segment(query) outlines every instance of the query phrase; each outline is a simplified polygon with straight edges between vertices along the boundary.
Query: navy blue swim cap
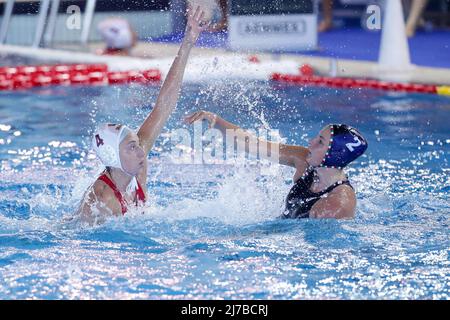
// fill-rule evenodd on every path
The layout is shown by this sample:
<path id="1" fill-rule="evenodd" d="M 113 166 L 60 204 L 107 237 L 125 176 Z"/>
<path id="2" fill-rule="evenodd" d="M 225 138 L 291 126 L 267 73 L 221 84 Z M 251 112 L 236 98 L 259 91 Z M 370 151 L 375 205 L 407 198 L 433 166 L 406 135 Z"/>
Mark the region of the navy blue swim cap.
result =
<path id="1" fill-rule="evenodd" d="M 328 126 L 331 131 L 331 135 L 327 153 L 326 154 L 321 166 L 324 167 L 339 168 L 341 169 L 345 167 L 350 163 L 359 157 L 367 150 L 368 146 L 367 141 L 358 130 L 347 125 L 339 124 L 333 124 Z"/>

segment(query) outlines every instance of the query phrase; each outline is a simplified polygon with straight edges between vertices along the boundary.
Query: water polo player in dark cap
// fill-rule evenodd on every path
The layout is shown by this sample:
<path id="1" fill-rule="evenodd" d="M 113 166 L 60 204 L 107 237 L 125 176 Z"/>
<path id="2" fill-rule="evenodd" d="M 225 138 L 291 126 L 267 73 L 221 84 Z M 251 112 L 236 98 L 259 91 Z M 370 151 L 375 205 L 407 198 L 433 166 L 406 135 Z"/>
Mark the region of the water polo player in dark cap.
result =
<path id="1" fill-rule="evenodd" d="M 346 166 L 359 157 L 366 151 L 368 144 L 366 140 L 358 130 L 347 125 L 341 124 L 330 124 L 323 128 L 318 135 L 311 140 L 308 147 L 280 144 L 257 139 L 259 145 L 266 142 L 269 151 L 279 147 L 279 159 L 275 159 L 280 164 L 296 168 L 294 179 L 294 185 L 287 196 L 285 209 L 280 218 L 284 219 L 309 218 L 326 218 L 349 219 L 354 217 L 356 206 L 356 194 L 344 170 Z M 239 127 L 221 118 L 216 114 L 205 111 L 199 111 L 185 118 L 187 123 L 192 123 L 199 120 L 205 120 L 209 122 L 210 126 L 219 129 L 224 135 L 229 129 L 237 131 Z M 236 136 L 245 141 L 245 150 L 258 157 L 258 149 L 248 145 L 252 139 L 247 139 L 252 134 L 247 133 Z M 264 156 L 259 153 L 260 159 Z M 268 159 L 274 161 L 273 157 Z"/>

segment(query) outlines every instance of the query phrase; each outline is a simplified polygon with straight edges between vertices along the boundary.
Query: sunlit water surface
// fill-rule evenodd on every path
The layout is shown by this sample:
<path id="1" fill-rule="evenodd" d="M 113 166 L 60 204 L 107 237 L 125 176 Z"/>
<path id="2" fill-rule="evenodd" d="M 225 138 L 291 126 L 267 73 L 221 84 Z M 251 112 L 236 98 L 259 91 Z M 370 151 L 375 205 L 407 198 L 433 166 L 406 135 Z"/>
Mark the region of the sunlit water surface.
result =
<path id="1" fill-rule="evenodd" d="M 150 200 L 144 214 L 132 212 L 94 228 L 62 222 L 62 217 L 72 215 L 87 186 L 93 182 L 101 167 L 90 150 L 90 135 L 97 124 L 105 121 L 125 123 L 136 129 L 151 110 L 158 92 L 158 86 L 135 86 L 50 88 L 0 93 L 0 299 L 21 298 L 56 299 L 223 299 L 449 299 L 450 278 L 449 251 L 449 129 L 450 99 L 427 95 L 408 95 L 356 90 L 339 91 L 322 88 L 281 87 L 269 83 L 233 82 L 185 85 L 180 102 L 149 158 L 148 188 Z M 357 194 L 358 201 L 356 218 L 351 221 L 280 221 L 275 219 L 282 211 L 285 197 L 292 183 L 293 169 L 267 166 L 250 159 L 238 165 L 220 164 L 177 164 L 174 157 L 173 130 L 183 128 L 194 131 L 181 122 L 185 114 L 205 108 L 247 129 L 278 129 L 282 139 L 289 143 L 304 145 L 328 122 L 348 123 L 360 129 L 370 142 L 368 152 L 347 170 Z"/>

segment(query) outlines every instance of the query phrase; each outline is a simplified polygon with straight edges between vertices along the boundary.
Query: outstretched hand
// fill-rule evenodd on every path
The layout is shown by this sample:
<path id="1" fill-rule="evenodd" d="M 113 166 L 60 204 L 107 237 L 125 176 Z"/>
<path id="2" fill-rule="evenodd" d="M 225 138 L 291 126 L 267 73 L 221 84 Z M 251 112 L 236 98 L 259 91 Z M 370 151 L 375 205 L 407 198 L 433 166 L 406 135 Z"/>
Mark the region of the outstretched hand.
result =
<path id="1" fill-rule="evenodd" d="M 209 128 L 213 128 L 216 122 L 218 116 L 214 113 L 201 110 L 185 117 L 184 121 L 189 124 L 193 124 L 194 122 L 199 121 L 205 120 L 208 121 L 209 127 Z"/>
<path id="2" fill-rule="evenodd" d="M 188 19 L 185 34 L 185 40 L 189 42 L 190 44 L 194 45 L 198 38 L 200 33 L 204 31 L 209 27 L 210 23 L 205 21 L 204 20 L 205 13 L 198 5 L 195 11 L 191 8 L 188 9 Z"/>

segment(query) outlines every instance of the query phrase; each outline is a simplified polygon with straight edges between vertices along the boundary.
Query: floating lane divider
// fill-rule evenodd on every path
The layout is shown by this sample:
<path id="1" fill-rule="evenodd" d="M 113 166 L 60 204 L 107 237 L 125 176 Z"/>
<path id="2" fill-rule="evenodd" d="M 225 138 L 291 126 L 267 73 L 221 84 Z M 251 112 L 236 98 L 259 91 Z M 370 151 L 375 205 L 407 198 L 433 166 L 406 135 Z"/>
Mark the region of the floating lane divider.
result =
<path id="1" fill-rule="evenodd" d="M 437 88 L 437 93 L 440 95 L 445 95 L 450 96 L 450 86 L 440 86 L 438 87 Z"/>
<path id="2" fill-rule="evenodd" d="M 107 64 L 70 64 L 66 65 L 53 65 L 31 66 L 0 67 L 0 90 L 10 90 L 27 89 L 37 87 L 56 85 L 62 85 L 66 86 L 73 85 L 105 85 L 135 83 L 146 84 L 160 82 L 162 77 L 161 72 L 157 69 L 152 69 L 141 71 L 109 71 Z"/>
<path id="3" fill-rule="evenodd" d="M 302 74 L 298 75 L 294 74 L 289 74 L 274 73 L 269 77 L 273 81 L 298 85 L 305 85 L 322 86 L 334 88 L 367 88 L 388 91 L 402 92 L 436 94 L 450 96 L 450 86 L 441 86 L 421 84 L 398 83 L 386 82 L 378 80 L 329 77 L 316 76 L 308 74 Z"/>

